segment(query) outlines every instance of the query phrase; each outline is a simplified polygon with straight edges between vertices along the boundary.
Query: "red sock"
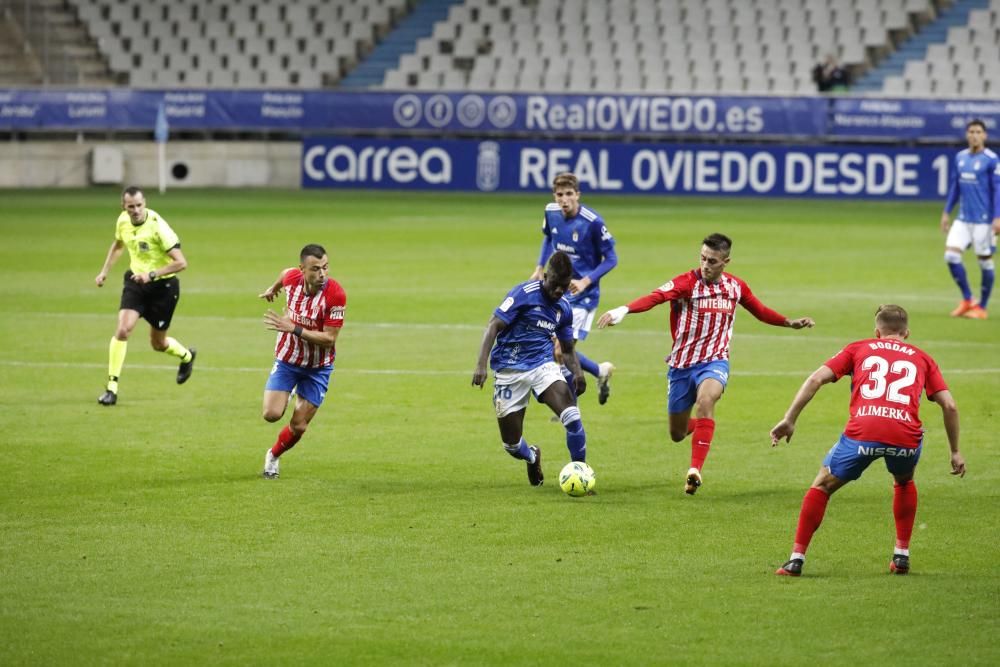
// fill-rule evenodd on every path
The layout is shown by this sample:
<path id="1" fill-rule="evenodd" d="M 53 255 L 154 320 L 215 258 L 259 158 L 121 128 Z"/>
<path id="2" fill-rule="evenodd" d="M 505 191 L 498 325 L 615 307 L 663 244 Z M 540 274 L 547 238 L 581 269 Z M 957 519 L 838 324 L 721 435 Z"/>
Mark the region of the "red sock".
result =
<path id="1" fill-rule="evenodd" d="M 715 423 L 714 419 L 708 418 L 699 418 L 690 420 L 693 425 L 693 434 L 691 444 L 691 467 L 701 470 L 709 451 L 715 428 Z"/>
<path id="2" fill-rule="evenodd" d="M 893 513 L 895 518 L 896 532 L 896 547 L 908 549 L 912 533 L 917 506 L 917 490 L 915 484 L 912 480 L 902 485 L 894 484 Z"/>
<path id="3" fill-rule="evenodd" d="M 291 431 L 288 425 L 280 432 L 275 444 L 271 449 L 271 454 L 276 458 L 281 456 L 281 454 L 290 449 L 299 441 L 301 435 L 294 435 Z"/>
<path id="4" fill-rule="evenodd" d="M 811 539 L 823 520 L 829 497 L 823 490 L 811 486 L 804 496 L 801 508 L 793 548 L 793 552 L 805 554 Z"/>

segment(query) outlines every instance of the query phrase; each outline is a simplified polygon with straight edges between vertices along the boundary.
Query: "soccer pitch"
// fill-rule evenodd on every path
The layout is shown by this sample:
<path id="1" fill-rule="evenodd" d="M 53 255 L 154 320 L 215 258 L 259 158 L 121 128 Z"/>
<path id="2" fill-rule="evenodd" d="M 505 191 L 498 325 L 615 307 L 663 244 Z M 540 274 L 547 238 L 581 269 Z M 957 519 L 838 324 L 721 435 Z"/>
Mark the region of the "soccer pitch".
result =
<path id="1" fill-rule="evenodd" d="M 938 203 L 630 198 L 583 193 L 583 202 L 602 213 L 617 240 L 620 265 L 602 283 L 602 311 L 637 297 L 696 265 L 702 237 L 717 230 L 734 238 L 731 272 L 747 281 L 763 302 L 790 317 L 812 316 L 818 326 L 799 332 L 765 326 L 740 309 L 732 349 L 730 385 L 717 408 L 717 430 L 701 490 L 693 498 L 682 493 L 690 446 L 667 439 L 664 358 L 669 350 L 668 306 L 631 317 L 615 330 L 595 331 L 579 348 L 592 358 L 616 363 L 610 402 L 598 407 L 594 381 L 580 403 L 600 495 L 574 500 L 559 492 L 555 474 L 568 459 L 562 428 L 539 403 L 529 406 L 524 435 L 543 449 L 547 484 L 536 489 L 501 447 L 488 389 L 469 386 L 483 327 L 509 288 L 530 276 L 538 255 L 544 194 L 514 196 L 357 192 L 149 191 L 146 199 L 179 233 L 188 262 L 171 334 L 200 352 L 192 380 L 177 387 L 174 358 L 150 350 L 144 321 L 132 333 L 117 407 L 99 407 L 126 258 L 100 290 L 93 283 L 113 236 L 117 190 L 4 192 L 0 211 L 6 306 L 0 324 L 5 479 L 0 504 L 0 660 L 4 664 L 761 664 L 1000 664 L 997 490 L 1000 480 L 996 412 L 1000 383 L 999 322 L 949 319 L 959 295 L 943 265 Z M 920 496 L 909 577 L 887 574 L 894 539 L 891 479 L 880 463 L 833 497 L 800 580 L 771 574 L 788 556 L 802 496 L 847 418 L 848 382 L 825 387 L 803 414 L 791 444 L 771 449 L 768 435 L 805 377 L 848 342 L 871 335 L 874 309 L 886 301 L 909 309 L 913 343 L 935 356 L 959 405 L 968 476 L 952 478 L 939 408 L 926 402 L 921 413 L 928 433 L 916 478 Z M 282 425 L 263 422 L 259 405 L 275 342 L 261 321 L 267 305 L 256 297 L 309 241 L 327 246 L 332 274 L 348 292 L 347 316 L 329 396 L 301 443 L 283 459 L 280 480 L 261 480 L 262 458 Z M 967 255 L 970 278 L 978 291 L 979 269 Z"/>

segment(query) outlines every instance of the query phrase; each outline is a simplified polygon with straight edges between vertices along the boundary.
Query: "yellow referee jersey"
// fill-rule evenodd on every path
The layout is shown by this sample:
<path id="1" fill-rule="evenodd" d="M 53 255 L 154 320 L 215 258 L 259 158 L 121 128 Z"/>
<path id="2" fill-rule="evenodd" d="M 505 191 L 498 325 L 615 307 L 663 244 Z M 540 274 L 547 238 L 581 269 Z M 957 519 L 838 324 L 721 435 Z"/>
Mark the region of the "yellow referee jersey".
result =
<path id="1" fill-rule="evenodd" d="M 125 244 L 130 256 L 130 267 L 134 274 L 144 274 L 163 267 L 172 261 L 167 252 L 180 244 L 179 237 L 162 217 L 153 210 L 147 208 L 145 222 L 134 226 L 128 213 L 123 211 L 116 222 L 115 238 Z M 169 278 L 176 274 L 157 275 L 157 279 Z"/>

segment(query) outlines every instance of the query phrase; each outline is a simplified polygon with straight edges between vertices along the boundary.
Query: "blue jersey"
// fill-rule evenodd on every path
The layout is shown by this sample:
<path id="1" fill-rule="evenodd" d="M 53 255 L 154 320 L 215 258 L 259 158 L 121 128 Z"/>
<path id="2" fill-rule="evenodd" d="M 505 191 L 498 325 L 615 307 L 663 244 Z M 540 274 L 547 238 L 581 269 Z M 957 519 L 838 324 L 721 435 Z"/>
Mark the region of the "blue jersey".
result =
<path id="1" fill-rule="evenodd" d="M 967 223 L 978 224 L 985 224 L 1000 216 L 1000 160 L 995 152 L 987 148 L 975 154 L 966 149 L 957 154 L 951 175 L 944 212 L 949 213 L 960 199 L 960 206 L 957 219 Z"/>
<path id="2" fill-rule="evenodd" d="M 574 218 L 565 218 L 558 204 L 552 203 L 546 206 L 542 230 L 545 237 L 542 243 L 539 265 L 544 266 L 554 251 L 563 251 L 571 258 L 573 269 L 573 278 L 578 280 L 588 275 L 592 283 L 586 290 L 574 295 L 566 294 L 572 306 L 593 310 L 598 307 L 600 292 L 600 279 L 617 265 L 614 239 L 600 216 L 582 204 Z"/>
<path id="3" fill-rule="evenodd" d="M 494 311 L 494 315 L 507 325 L 499 334 L 490 356 L 490 364 L 493 371 L 514 370 L 526 371 L 554 361 L 553 335 L 562 340 L 573 340 L 572 309 L 565 296 L 556 301 L 549 298 L 541 288 L 541 281 L 536 280 L 519 284 L 510 290 L 504 300 Z"/>

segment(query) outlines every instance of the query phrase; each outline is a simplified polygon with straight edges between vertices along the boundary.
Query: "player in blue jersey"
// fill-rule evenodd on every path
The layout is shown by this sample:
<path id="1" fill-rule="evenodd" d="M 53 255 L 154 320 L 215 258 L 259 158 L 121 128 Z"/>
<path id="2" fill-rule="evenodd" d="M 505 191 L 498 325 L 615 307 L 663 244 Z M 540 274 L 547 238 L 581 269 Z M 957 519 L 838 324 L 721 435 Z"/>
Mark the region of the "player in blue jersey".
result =
<path id="1" fill-rule="evenodd" d="M 494 311 L 484 333 L 472 382 L 474 386 L 484 387 L 487 374 L 487 360 L 495 375 L 494 404 L 504 449 L 514 458 L 526 461 L 529 483 L 534 486 L 542 485 L 544 479 L 540 448 L 528 444 L 523 437 L 523 420 L 532 392 L 558 416 L 566 430 L 566 443 L 573 461 L 586 461 L 586 436 L 575 397 L 554 358 L 553 334 L 561 346 L 564 364 L 571 370 L 576 395 L 586 390 L 586 381 L 574 350 L 573 313 L 566 294 L 570 288 L 573 272 L 571 260 L 565 252 L 554 252 L 549 259 L 541 280 L 533 280 L 516 285 Z"/>
<path id="2" fill-rule="evenodd" d="M 962 300 L 951 315 L 975 319 L 986 319 L 988 303 L 994 282 L 995 270 L 993 256 L 996 250 L 996 237 L 1000 230 L 1000 161 L 997 154 L 984 146 L 987 136 L 984 122 L 977 119 L 968 123 L 966 129 L 968 148 L 959 152 L 953 165 L 945 206 L 940 221 L 942 231 L 947 233 L 946 246 L 944 257 L 952 276 L 962 293 Z M 979 303 L 974 302 L 962 259 L 962 253 L 971 246 L 977 256 L 982 276 Z M 960 202 L 959 212 L 954 222 L 950 222 L 950 211 Z"/>
<path id="3" fill-rule="evenodd" d="M 566 252 L 572 261 L 573 275 L 570 285 L 568 298 L 573 310 L 573 331 L 575 340 L 584 340 L 589 333 L 600 298 L 600 279 L 617 265 L 615 241 L 600 215 L 580 203 L 579 180 L 573 173 L 559 173 L 553 180 L 554 203 L 546 205 L 542 229 L 544 235 L 539 260 L 531 279 L 541 279 L 546 261 L 556 251 Z M 598 402 L 605 404 L 610 394 L 610 379 L 615 367 L 609 362 L 596 363 L 577 351 L 577 355 L 582 369 L 598 378 Z"/>

